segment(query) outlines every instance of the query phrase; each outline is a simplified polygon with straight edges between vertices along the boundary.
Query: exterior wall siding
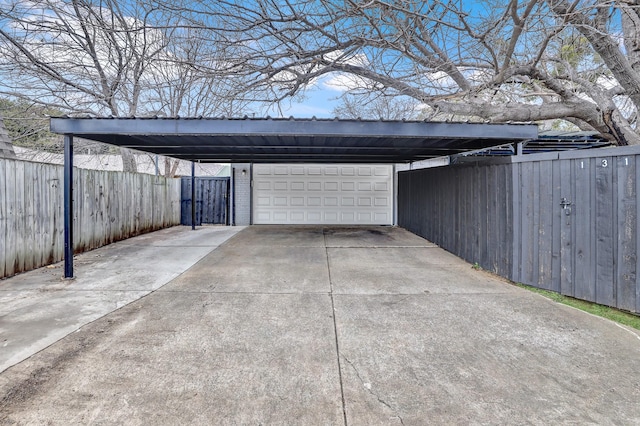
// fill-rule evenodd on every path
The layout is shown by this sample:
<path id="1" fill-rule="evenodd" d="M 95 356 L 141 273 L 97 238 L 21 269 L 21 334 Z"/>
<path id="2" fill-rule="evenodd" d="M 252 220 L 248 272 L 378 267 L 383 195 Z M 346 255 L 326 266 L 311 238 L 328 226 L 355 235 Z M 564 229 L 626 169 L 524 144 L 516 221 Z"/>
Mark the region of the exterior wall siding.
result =
<path id="1" fill-rule="evenodd" d="M 141 174 L 74 169 L 74 252 L 87 251 L 116 241 L 147 232 L 180 224 L 180 180 Z M 0 159 L 0 278 L 9 276 L 62 260 L 64 252 L 63 233 L 64 229 L 63 204 L 63 166 L 4 159 Z"/>
<path id="2" fill-rule="evenodd" d="M 251 164 L 247 163 L 232 164 L 232 173 L 235 173 L 233 178 L 234 188 L 234 203 L 235 225 L 242 226 L 251 225 L 251 206 L 252 189 L 251 185 L 252 175 L 252 169 Z M 243 176 L 242 172 L 243 170 L 247 171 Z"/>

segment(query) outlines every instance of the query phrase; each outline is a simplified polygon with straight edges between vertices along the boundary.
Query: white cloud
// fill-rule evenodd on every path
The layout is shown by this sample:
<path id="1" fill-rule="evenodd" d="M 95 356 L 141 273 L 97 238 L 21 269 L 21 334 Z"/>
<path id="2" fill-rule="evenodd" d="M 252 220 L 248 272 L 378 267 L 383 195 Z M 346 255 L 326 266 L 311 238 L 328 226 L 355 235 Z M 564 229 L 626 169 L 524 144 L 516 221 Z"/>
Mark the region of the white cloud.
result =
<path id="1" fill-rule="evenodd" d="M 301 103 L 295 102 L 285 107 L 281 108 L 281 112 L 275 112 L 276 115 L 280 115 L 284 117 L 292 116 L 299 118 L 306 118 L 314 116 L 318 118 L 329 118 L 333 117 L 332 113 L 332 109 L 330 109 L 311 104 L 312 103 Z M 271 111 L 271 115 L 273 115 L 275 111 Z"/>
<path id="2" fill-rule="evenodd" d="M 368 79 L 356 75 L 345 73 L 340 73 L 336 72 L 329 75 L 329 77 L 321 82 L 321 87 L 328 90 L 339 92 L 346 92 L 348 91 L 366 87 L 372 87 L 376 84 Z"/>

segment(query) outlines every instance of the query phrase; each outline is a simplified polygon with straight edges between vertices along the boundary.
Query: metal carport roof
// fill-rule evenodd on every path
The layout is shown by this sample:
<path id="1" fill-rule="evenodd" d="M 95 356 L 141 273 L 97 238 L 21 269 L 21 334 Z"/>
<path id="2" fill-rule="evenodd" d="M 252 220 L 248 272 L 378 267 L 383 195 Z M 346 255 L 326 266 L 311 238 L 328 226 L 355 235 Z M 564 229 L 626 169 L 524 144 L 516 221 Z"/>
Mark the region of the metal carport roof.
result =
<path id="1" fill-rule="evenodd" d="M 369 120 L 245 118 L 59 118 L 51 118 L 51 131 L 57 133 L 181 159 L 204 162 L 308 162 L 363 163 L 405 163 L 538 138 L 538 129 L 536 124 L 502 124 Z"/>
<path id="2" fill-rule="evenodd" d="M 491 124 L 414 121 L 301 119 L 209 118 L 85 118 L 53 117 L 50 124 L 52 132 L 65 135 L 64 208 L 65 279 L 73 276 L 73 138 L 77 137 L 187 160 L 205 162 L 256 162 L 391 163 L 406 163 L 495 146 L 521 142 L 537 138 L 539 128 L 532 124 Z"/>

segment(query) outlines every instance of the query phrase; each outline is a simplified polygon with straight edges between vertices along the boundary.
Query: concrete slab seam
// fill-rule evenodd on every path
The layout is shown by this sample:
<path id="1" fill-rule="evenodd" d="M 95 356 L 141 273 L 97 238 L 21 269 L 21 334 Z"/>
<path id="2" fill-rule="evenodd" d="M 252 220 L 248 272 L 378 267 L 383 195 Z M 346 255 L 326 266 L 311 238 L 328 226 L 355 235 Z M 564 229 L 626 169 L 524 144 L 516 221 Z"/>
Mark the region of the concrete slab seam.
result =
<path id="1" fill-rule="evenodd" d="M 323 238 L 324 242 L 328 276 L 330 288 L 330 295 L 334 333 L 336 349 L 336 355 L 340 388 L 342 408 L 344 425 L 348 426 L 346 410 L 342 372 L 340 357 L 340 351 L 336 318 L 336 312 L 334 300 L 332 279 L 331 278 L 331 272 L 328 248 L 326 242 L 326 235 L 325 228 L 323 228 Z"/>

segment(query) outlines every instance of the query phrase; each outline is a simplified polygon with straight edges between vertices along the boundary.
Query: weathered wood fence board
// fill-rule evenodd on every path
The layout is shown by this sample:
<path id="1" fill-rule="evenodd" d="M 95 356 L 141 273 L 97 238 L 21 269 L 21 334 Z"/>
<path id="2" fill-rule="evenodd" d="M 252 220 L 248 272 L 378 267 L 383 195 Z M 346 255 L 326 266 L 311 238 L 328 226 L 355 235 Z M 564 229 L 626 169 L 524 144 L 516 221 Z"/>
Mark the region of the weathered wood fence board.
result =
<path id="1" fill-rule="evenodd" d="M 467 260 L 515 281 L 559 292 L 574 297 L 640 313 L 640 260 L 637 254 L 640 247 L 640 200 L 637 183 L 640 178 L 640 147 L 629 147 L 532 155 L 495 159 L 478 158 L 447 167 L 403 172 L 399 173 L 398 206 L 399 224 Z M 563 199 L 570 205 L 562 206 Z"/>
<path id="2" fill-rule="evenodd" d="M 140 174 L 74 169 L 74 247 L 76 252 L 86 251 L 116 241 L 143 233 L 180 224 L 180 180 Z M 63 235 L 64 229 L 63 182 L 65 169 L 61 166 L 4 159 L 0 159 L 0 278 L 62 260 L 64 252 Z"/>
<path id="3" fill-rule="evenodd" d="M 0 278 L 5 276 L 7 252 L 6 246 L 7 242 L 7 225 L 8 221 L 7 206 L 6 172 L 6 161 L 0 161 L 0 195 L 0 219 Z"/>

